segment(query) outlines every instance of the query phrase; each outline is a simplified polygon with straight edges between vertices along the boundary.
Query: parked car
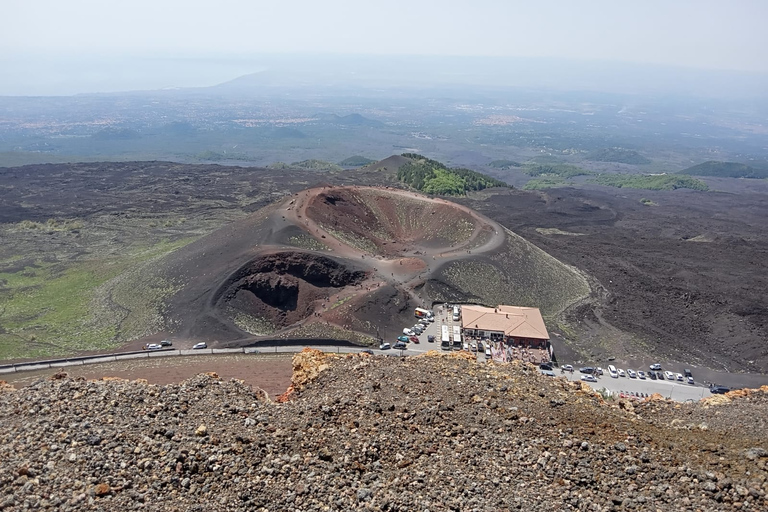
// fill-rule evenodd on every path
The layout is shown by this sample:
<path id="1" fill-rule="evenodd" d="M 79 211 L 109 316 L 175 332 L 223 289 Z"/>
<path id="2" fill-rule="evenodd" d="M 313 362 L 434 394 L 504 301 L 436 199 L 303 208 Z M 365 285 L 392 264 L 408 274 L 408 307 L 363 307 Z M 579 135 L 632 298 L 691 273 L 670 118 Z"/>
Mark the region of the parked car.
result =
<path id="1" fill-rule="evenodd" d="M 542 372 L 541 373 L 546 376 L 554 377 L 556 376 L 554 371 L 550 370 L 542 370 Z"/>
<path id="2" fill-rule="evenodd" d="M 417 344 L 420 342 L 418 337 L 416 336 L 411 336 L 413 337 L 409 337 L 409 341 L 414 343 Z"/>
<path id="3" fill-rule="evenodd" d="M 626 374 L 624 370 L 622 369 L 617 369 L 618 376 L 621 377 L 626 377 Z"/>
<path id="4" fill-rule="evenodd" d="M 360 352 L 365 353 L 370 355 L 374 355 L 374 352 L 370 349 L 365 349 Z"/>
<path id="5" fill-rule="evenodd" d="M 730 391 L 730 388 L 724 386 L 714 385 L 710 387 L 710 392 L 714 394 L 722 394 L 726 393 Z"/>
<path id="6" fill-rule="evenodd" d="M 667 380 L 675 380 L 675 375 L 670 371 L 668 370 L 664 372 L 664 375 Z"/>
<path id="7" fill-rule="evenodd" d="M 565 372 L 566 371 L 570 372 L 574 370 L 573 366 L 569 364 L 565 365 L 563 365 L 562 368 Z"/>
<path id="8" fill-rule="evenodd" d="M 168 346 L 172 346 L 172 341 L 170 340 L 162 340 L 160 343 L 160 345 L 164 347 Z"/>
<path id="9" fill-rule="evenodd" d="M 648 376 L 651 380 L 657 380 L 656 372 L 652 371 L 649 371 Z"/>
<path id="10" fill-rule="evenodd" d="M 410 338 L 408 336 L 402 335 L 397 337 L 397 341 L 406 343 L 408 342 Z"/>
<path id="11" fill-rule="evenodd" d="M 196 349 L 206 349 L 207 347 L 207 343 L 205 342 L 201 342 L 196 344 L 191 348 Z"/>
<path id="12" fill-rule="evenodd" d="M 597 380 L 595 376 L 590 374 L 583 374 L 581 375 L 581 379 L 582 381 L 591 382 L 597 382 Z"/>
<path id="13" fill-rule="evenodd" d="M 408 328 L 404 328 L 402 332 L 404 335 L 411 336 L 415 335 L 415 332 L 412 330 Z"/>
<path id="14" fill-rule="evenodd" d="M 637 373 L 632 369 L 628 369 L 627 372 L 629 378 L 635 378 L 637 377 Z"/>
<path id="15" fill-rule="evenodd" d="M 692 377 L 692 373 L 690 369 L 684 369 L 684 375 L 687 377 Z"/>
<path id="16" fill-rule="evenodd" d="M 551 363 L 542 363 L 538 366 L 541 370 L 545 370 L 552 371 L 553 369 L 553 367 Z"/>
<path id="17" fill-rule="evenodd" d="M 662 370 L 662 368 L 661 364 L 657 363 L 656 363 L 649 366 L 649 369 L 653 371 L 658 371 Z"/>
<path id="18" fill-rule="evenodd" d="M 694 385 L 694 380 L 692 376 L 688 376 L 687 379 L 687 383 L 691 385 Z"/>
<path id="19" fill-rule="evenodd" d="M 597 375 L 601 376 L 605 373 L 604 372 L 603 368 L 599 367 L 597 367 L 596 372 Z"/>
<path id="20" fill-rule="evenodd" d="M 642 380 L 644 380 L 646 379 L 646 375 L 644 371 L 643 372 L 642 370 L 637 372 L 637 377 Z"/>
<path id="21" fill-rule="evenodd" d="M 484 346 L 482 342 L 478 342 L 477 345 L 477 351 L 482 352 L 486 351 L 485 350 Z"/>
<path id="22" fill-rule="evenodd" d="M 579 372 L 583 374 L 593 374 L 595 371 L 596 370 L 592 367 L 581 367 L 583 368 L 579 368 Z"/>
<path id="23" fill-rule="evenodd" d="M 159 350 L 163 347 L 159 344 L 153 343 L 149 344 L 144 345 L 143 349 L 146 350 Z"/>
<path id="24" fill-rule="evenodd" d="M 492 357 L 491 351 L 489 347 L 486 347 L 485 351 L 485 355 L 487 359 L 493 358 Z"/>
<path id="25" fill-rule="evenodd" d="M 390 343 L 385 343 L 387 342 L 383 343 L 382 343 L 379 348 L 381 350 L 387 350 L 391 349 L 391 347 Z"/>
<path id="26" fill-rule="evenodd" d="M 428 335 L 427 340 L 428 342 L 433 343 L 435 342 L 435 336 L 433 335 Z"/>
<path id="27" fill-rule="evenodd" d="M 665 380 L 664 374 L 660 371 L 656 371 L 658 372 L 655 372 L 656 376 L 657 376 L 658 380 Z"/>
<path id="28" fill-rule="evenodd" d="M 610 377 L 613 378 L 618 378 L 618 373 L 616 369 L 613 365 L 609 365 L 608 369 Z"/>
<path id="29" fill-rule="evenodd" d="M 407 347 L 406 343 L 400 342 L 398 342 L 394 344 L 392 348 L 396 350 L 405 350 L 408 348 Z"/>
<path id="30" fill-rule="evenodd" d="M 676 377 L 677 380 L 682 382 L 684 379 L 682 374 L 678 373 L 677 372 Z"/>

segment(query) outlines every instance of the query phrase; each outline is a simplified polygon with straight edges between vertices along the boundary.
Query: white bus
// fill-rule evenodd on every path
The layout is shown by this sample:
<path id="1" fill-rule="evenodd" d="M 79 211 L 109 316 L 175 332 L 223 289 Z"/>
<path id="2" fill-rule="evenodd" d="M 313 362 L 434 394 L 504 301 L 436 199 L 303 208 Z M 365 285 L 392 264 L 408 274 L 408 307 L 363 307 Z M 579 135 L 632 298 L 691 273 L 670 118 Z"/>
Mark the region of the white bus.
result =
<path id="1" fill-rule="evenodd" d="M 446 350 L 450 350 L 451 346 L 450 329 L 447 325 L 443 325 L 441 331 L 441 349 Z"/>
<path id="2" fill-rule="evenodd" d="M 453 326 L 453 346 L 455 350 L 459 350 L 462 349 L 462 341 L 461 328 L 458 326 Z"/>

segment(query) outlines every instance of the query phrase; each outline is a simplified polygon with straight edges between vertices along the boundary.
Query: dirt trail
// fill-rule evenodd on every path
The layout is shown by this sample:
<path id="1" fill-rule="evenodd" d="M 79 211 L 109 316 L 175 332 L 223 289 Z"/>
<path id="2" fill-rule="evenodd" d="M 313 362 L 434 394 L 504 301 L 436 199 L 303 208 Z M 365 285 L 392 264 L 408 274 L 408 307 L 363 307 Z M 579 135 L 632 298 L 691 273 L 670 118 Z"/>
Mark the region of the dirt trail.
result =
<path id="1" fill-rule="evenodd" d="M 350 186 L 348 187 L 318 187 L 304 191 L 282 204 L 280 210 L 286 221 L 292 222 L 306 230 L 310 235 L 320 238 L 338 256 L 362 261 L 368 258 L 376 263 L 369 265 L 379 280 L 397 286 L 409 286 L 419 282 L 421 278 L 448 261 L 492 251 L 502 246 L 505 240 L 504 230 L 499 224 L 467 207 L 437 198 L 431 198 L 410 192 L 383 188 Z M 466 214 L 475 220 L 475 229 L 469 238 L 462 243 L 449 247 L 432 248 L 419 245 L 414 252 L 420 253 L 397 258 L 389 258 L 368 253 L 343 242 L 315 221 L 307 212 L 307 208 L 323 193 L 330 190 L 375 191 L 381 193 L 448 207 Z M 494 230 L 489 240 L 477 248 L 467 249 L 480 235 L 484 226 Z"/>

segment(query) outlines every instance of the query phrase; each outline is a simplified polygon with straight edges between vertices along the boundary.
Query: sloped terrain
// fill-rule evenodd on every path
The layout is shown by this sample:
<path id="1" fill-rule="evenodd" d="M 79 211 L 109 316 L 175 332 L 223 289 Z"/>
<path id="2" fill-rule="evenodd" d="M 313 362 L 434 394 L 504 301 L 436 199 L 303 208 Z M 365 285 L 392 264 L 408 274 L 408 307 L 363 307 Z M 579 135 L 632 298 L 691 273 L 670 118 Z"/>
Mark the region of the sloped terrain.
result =
<path id="1" fill-rule="evenodd" d="M 468 208 L 443 200 L 394 189 L 350 186 L 343 187 L 319 186 L 287 197 L 178 250 L 153 266 L 153 280 L 174 278 L 177 285 L 165 311 L 167 331 L 181 338 L 242 345 L 266 338 L 322 338 L 374 344 L 379 337 L 394 337 L 413 319 L 413 307 L 447 299 L 444 288 L 456 288 L 464 296 L 489 305 L 509 303 L 543 307 L 545 314 L 556 314 L 590 293 L 586 280 L 576 272 L 494 222 Z M 478 279 L 470 265 L 482 265 L 490 279 Z"/>
<path id="2" fill-rule="evenodd" d="M 118 380 L 87 381 L 57 378 L 16 391 L 0 391 L 0 505 L 5 511 L 47 507 L 59 510 L 378 510 L 382 511 L 441 510 L 766 510 L 768 446 L 763 435 L 749 429 L 733 437 L 713 423 L 709 429 L 649 420 L 629 403 L 608 404 L 576 383 L 541 376 L 534 367 L 523 365 L 484 365 L 460 356 L 446 357 L 435 355 L 404 359 L 366 356 L 335 357 L 307 350 L 294 359 L 294 384 L 284 403 L 273 403 L 238 381 L 223 382 L 212 375 L 200 375 L 179 385 L 158 386 Z M 753 415 L 764 420 L 768 415 L 764 391 L 756 393 L 748 404 Z M 737 398 L 716 408 L 722 418 L 739 417 L 744 402 Z M 690 405 L 694 413 L 710 405 Z"/>

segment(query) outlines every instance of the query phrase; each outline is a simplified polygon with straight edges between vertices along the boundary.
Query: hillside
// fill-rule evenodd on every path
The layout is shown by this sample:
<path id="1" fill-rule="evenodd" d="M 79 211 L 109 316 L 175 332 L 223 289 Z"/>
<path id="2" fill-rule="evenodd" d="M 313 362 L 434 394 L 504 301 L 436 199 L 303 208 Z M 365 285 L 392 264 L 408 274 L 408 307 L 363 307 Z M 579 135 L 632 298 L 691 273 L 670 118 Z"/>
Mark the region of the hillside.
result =
<path id="1" fill-rule="evenodd" d="M 688 189 L 701 191 L 705 191 L 709 190 L 708 185 L 702 181 L 687 175 L 638 175 L 616 174 L 601 174 L 589 181 L 589 182 L 601 185 L 622 188 L 629 188 L 651 190 L 665 190 Z"/>
<path id="2" fill-rule="evenodd" d="M 398 179 L 405 184 L 427 194 L 461 196 L 471 192 L 493 187 L 500 187 L 509 188 L 510 186 L 504 182 L 468 169 L 456 168 L 449 168 L 441 163 L 413 153 L 406 153 L 401 155 L 411 161 L 399 166 L 397 174 Z"/>
<path id="3" fill-rule="evenodd" d="M 88 382 L 59 376 L 16 391 L 0 388 L 0 481 L 3 510 L 34 508 L 65 510 L 188 510 L 255 511 L 278 510 L 482 511 L 627 510 L 766 510 L 768 445 L 764 436 L 768 399 L 765 390 L 694 404 L 607 402 L 578 383 L 544 377 L 532 365 L 483 365 L 459 355 L 400 358 L 360 356 L 337 357 L 307 350 L 294 359 L 293 390 L 275 404 L 237 380 L 226 382 L 209 373 L 166 387 L 112 379 Z"/>
<path id="4" fill-rule="evenodd" d="M 601 149 L 590 152 L 585 158 L 589 160 L 603 162 L 612 162 L 637 165 L 651 164 L 651 160 L 645 157 L 636 151 L 622 148 L 615 147 Z"/>
<path id="5" fill-rule="evenodd" d="M 757 168 L 741 163 L 734 162 L 708 161 L 693 166 L 678 172 L 677 174 L 681 174 L 697 176 L 725 177 L 736 178 L 768 178 L 768 168 Z"/>

